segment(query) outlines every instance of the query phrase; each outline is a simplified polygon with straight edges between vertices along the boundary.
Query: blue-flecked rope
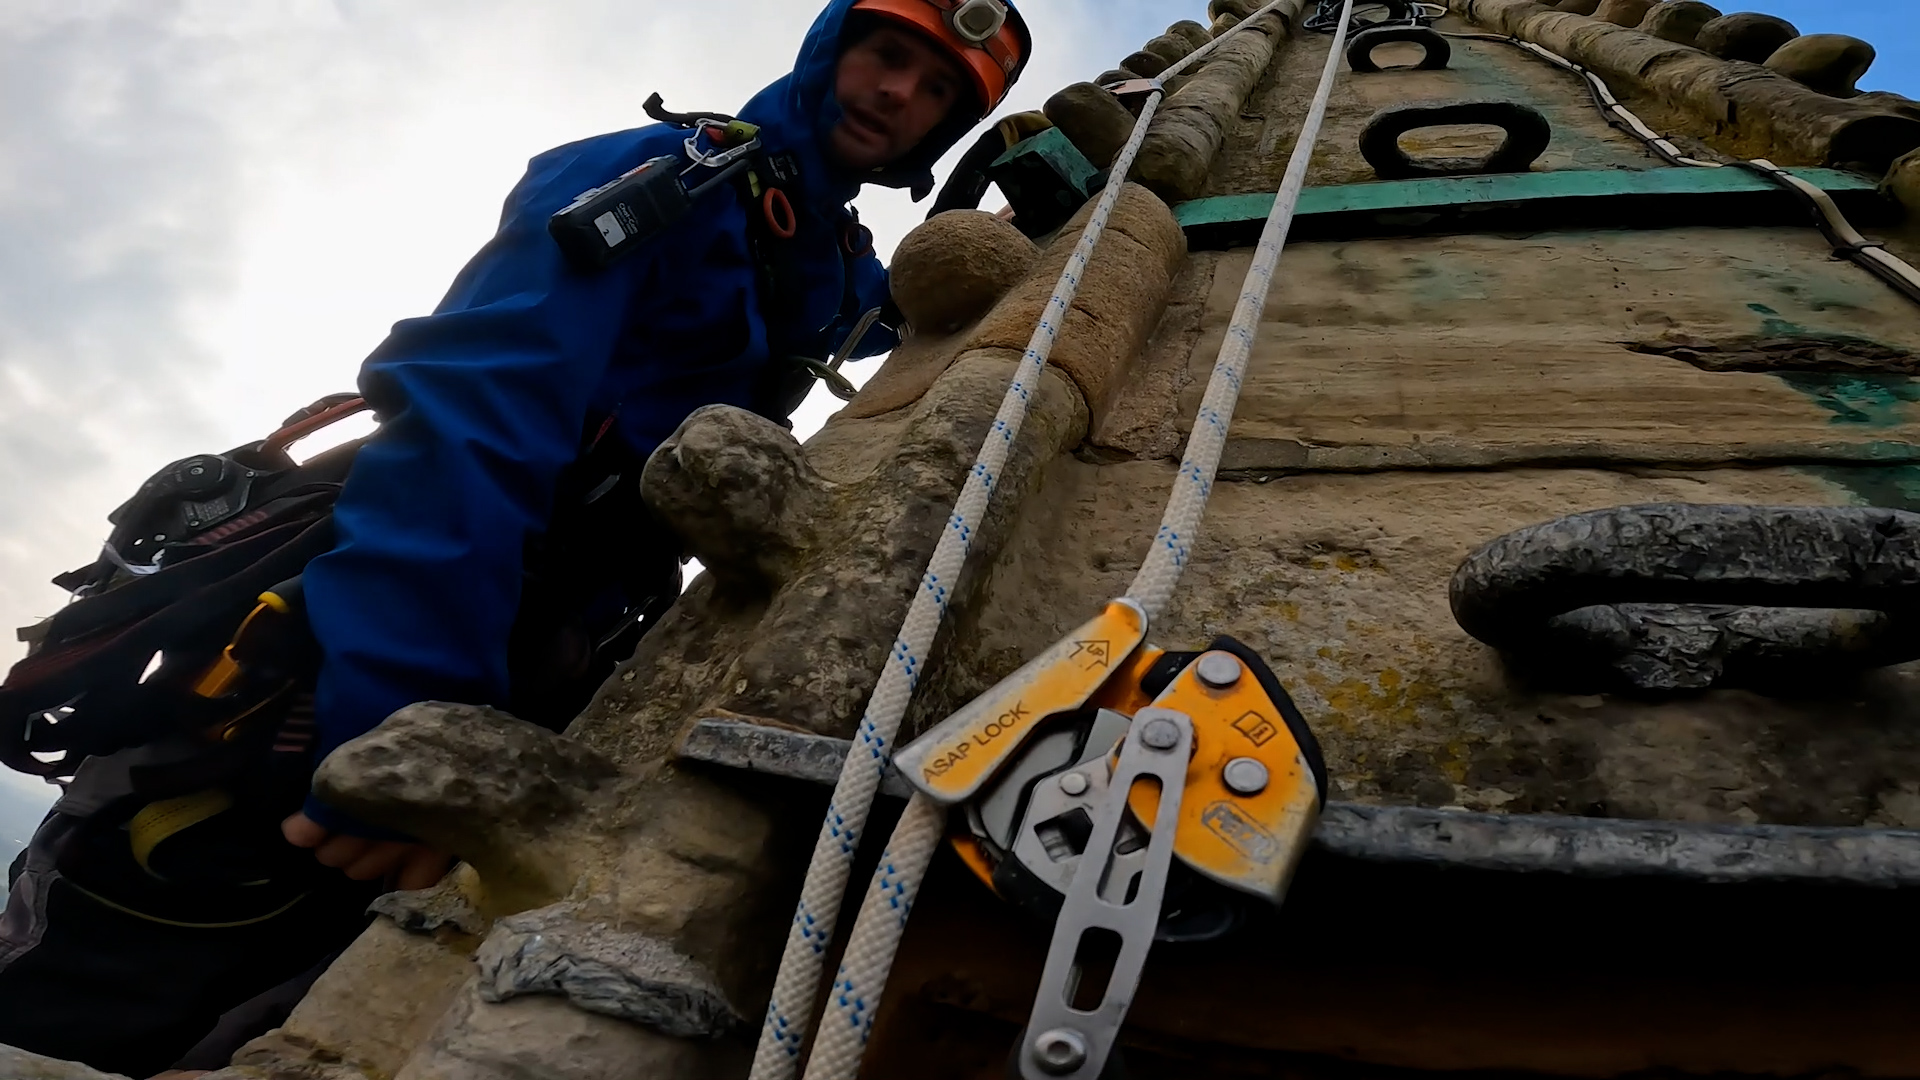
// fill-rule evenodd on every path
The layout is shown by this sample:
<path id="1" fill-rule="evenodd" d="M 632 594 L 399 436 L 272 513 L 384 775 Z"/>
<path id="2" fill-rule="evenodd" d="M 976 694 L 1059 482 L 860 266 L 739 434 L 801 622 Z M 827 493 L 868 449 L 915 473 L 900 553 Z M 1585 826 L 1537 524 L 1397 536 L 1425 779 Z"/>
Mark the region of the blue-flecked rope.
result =
<path id="1" fill-rule="evenodd" d="M 1086 267 L 1125 185 L 1112 182 L 1102 194 L 1045 307 L 934 552 L 859 725 L 855 741 L 834 790 L 790 930 L 751 1073 L 752 1080 L 790 1080 L 795 1075 L 827 949 L 850 874 L 851 863 L 913 689 L 946 610 L 953 585 L 964 568 L 971 541 L 1025 419 L 1051 349 L 1071 307 Z M 1113 175 L 1125 176 L 1158 103 L 1157 93 L 1149 101 Z M 858 993 L 836 987 L 833 1000 L 871 1019 Z"/>
<path id="2" fill-rule="evenodd" d="M 806 1037 L 805 1023 L 858 838 L 911 692 L 919 659 L 932 641 L 945 607 L 947 587 L 964 565 L 972 523 L 983 517 L 993 485 L 1024 419 L 1030 396 L 1123 185 L 1114 182 L 1103 192 L 1039 322 L 936 552 L 861 723 L 859 739 L 841 774 L 792 927 L 751 1076 L 753 1080 L 790 1080 Z M 918 794 L 911 800 L 882 857 L 832 987 L 819 1036 L 808 1063 L 807 1080 L 850 1080 L 854 1077 L 920 882 L 943 833 L 945 809 Z M 1113 177 L 1128 176 L 1163 96 L 1158 90 L 1148 96 L 1129 140 L 1111 166 Z M 1301 139 L 1308 156 L 1322 121 L 1340 46 L 1337 40 L 1327 74 Z M 1203 58 L 1230 36 L 1287 1 L 1275 0 L 1161 75 L 1163 81 Z M 1220 453 L 1194 455 L 1191 444 L 1183 475 L 1204 461 L 1204 475 L 1193 473 L 1202 508 Z M 1285 202 L 1288 223 L 1304 182 L 1304 153 L 1296 147 L 1300 177 L 1291 166 L 1275 214 Z M 1164 524 L 1160 536 L 1182 566 L 1199 508 L 1192 510 L 1192 524 L 1172 534 Z M 1209 403 L 1222 445 L 1233 402 L 1215 403 L 1210 383 Z M 1228 339 L 1244 338 L 1250 353 L 1251 331 L 1241 326 L 1245 295 Z M 1237 393 L 1245 357 L 1227 377 Z M 1163 610 L 1173 584 L 1169 582 L 1152 615 Z M 1169 504 L 1168 521 L 1177 523 L 1174 504 Z M 1244 327 L 1258 322 L 1258 305 Z M 1263 272 L 1269 278 L 1277 250 Z M 858 805 L 857 825 L 847 809 Z"/>
<path id="3" fill-rule="evenodd" d="M 1164 612 L 1180 574 L 1189 560 L 1251 354 L 1255 333 L 1304 184 L 1306 171 L 1321 129 L 1344 47 L 1353 1 L 1348 0 L 1320 84 L 1269 217 L 1219 353 L 1162 521 L 1129 594 L 1153 619 Z M 858 1075 L 859 1062 L 918 888 L 944 834 L 945 810 L 923 795 L 914 796 L 890 838 L 847 945 L 805 1080 L 851 1080 Z M 1152 111 L 1149 107 L 1135 133 L 1137 141 Z"/>

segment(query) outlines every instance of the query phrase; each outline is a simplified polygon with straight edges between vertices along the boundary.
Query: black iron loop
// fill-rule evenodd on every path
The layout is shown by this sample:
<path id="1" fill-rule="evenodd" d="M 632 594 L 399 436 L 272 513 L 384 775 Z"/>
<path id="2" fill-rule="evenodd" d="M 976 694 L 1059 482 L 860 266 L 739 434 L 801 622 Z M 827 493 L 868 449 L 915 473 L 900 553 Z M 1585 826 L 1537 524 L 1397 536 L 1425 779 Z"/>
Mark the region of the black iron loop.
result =
<path id="1" fill-rule="evenodd" d="M 1410 25 L 1371 27 L 1355 34 L 1348 44 L 1346 59 L 1351 69 L 1357 73 L 1376 73 L 1384 70 L 1374 60 L 1372 55 L 1375 49 L 1390 43 L 1407 42 L 1419 45 L 1423 48 L 1423 58 L 1409 70 L 1433 70 L 1447 68 L 1451 58 L 1451 46 L 1445 37 L 1430 28 Z M 1406 69 L 1402 64 L 1394 68 Z"/>
<path id="2" fill-rule="evenodd" d="M 1576 514 L 1509 533 L 1478 548 L 1457 568 L 1449 588 L 1455 621 L 1469 634 L 1564 687 L 1568 678 L 1621 682 L 1645 690 L 1680 690 L 1856 671 L 1920 658 L 1920 514 L 1881 508 L 1650 504 Z"/>
<path id="3" fill-rule="evenodd" d="M 1381 179 L 1393 180 L 1526 171 L 1550 145 L 1551 125 L 1539 111 L 1517 102 L 1494 100 L 1465 100 L 1394 105 L 1381 110 L 1370 119 L 1358 140 L 1361 154 Z M 1496 126 L 1506 131 L 1506 139 L 1490 154 L 1480 158 L 1436 158 L 1416 160 L 1400 147 L 1399 138 L 1408 132 L 1428 127 L 1471 124 Z"/>

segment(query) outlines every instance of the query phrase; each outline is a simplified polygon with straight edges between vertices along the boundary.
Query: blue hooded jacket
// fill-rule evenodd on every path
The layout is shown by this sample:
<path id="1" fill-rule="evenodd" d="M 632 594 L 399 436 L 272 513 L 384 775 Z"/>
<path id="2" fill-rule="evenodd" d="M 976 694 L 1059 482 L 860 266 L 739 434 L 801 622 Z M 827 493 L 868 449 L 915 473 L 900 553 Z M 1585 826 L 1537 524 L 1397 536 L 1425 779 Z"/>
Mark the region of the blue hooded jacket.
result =
<path id="1" fill-rule="evenodd" d="M 359 454 L 335 510 L 336 547 L 309 564 L 304 577 L 309 617 L 323 657 L 316 692 L 319 758 L 411 702 L 433 699 L 502 706 L 508 698 L 507 642 L 520 600 L 524 548 L 550 521 L 561 471 L 578 456 L 588 417 L 614 416 L 616 431 L 634 453 L 647 455 L 699 406 L 720 403 L 749 408 L 774 352 L 822 355 L 848 333 L 841 314 L 849 271 L 860 311 L 887 299 L 887 271 L 871 254 L 849 261 L 839 245 L 852 216 L 845 205 L 865 182 L 930 191 L 932 164 L 979 120 L 960 107 L 908 157 L 881 171 L 857 177 L 835 169 L 823 153 L 827 134 L 842 116 L 832 96 L 842 27 L 854 0 L 833 0 L 806 35 L 794 71 L 757 94 L 737 115 L 757 125 L 768 152 L 792 154 L 800 166 L 799 189 L 789 189 L 800 228 L 788 245 L 807 285 L 780 307 L 798 312 L 791 325 L 768 325 L 748 238 L 747 209 L 729 184 L 704 196 L 690 215 L 605 271 L 575 271 L 547 232 L 547 219 L 577 196 L 659 155 L 680 154 L 687 131 L 655 125 L 579 141 L 539 155 L 508 197 L 497 235 L 466 265 L 433 315 L 401 322 L 362 367 L 358 386 L 384 424 Z M 378 834 L 310 799 L 305 812 L 325 827 Z M 878 329 L 862 343 L 861 356 L 886 351 L 896 340 Z"/>

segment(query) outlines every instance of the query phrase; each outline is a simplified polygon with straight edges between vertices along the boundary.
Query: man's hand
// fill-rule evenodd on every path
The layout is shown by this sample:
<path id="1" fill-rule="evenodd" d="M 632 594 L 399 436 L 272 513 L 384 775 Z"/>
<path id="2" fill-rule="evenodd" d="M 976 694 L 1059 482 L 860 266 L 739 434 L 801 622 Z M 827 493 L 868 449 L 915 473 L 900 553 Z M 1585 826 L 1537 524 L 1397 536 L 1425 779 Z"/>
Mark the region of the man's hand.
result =
<path id="1" fill-rule="evenodd" d="M 351 879 L 364 881 L 395 875 L 397 889 L 410 890 L 428 888 L 438 883 L 451 867 L 452 858 L 422 844 L 399 841 L 382 841 L 333 833 L 302 813 L 296 813 L 283 821 L 283 835 L 294 846 L 313 849 L 316 859 L 323 865 L 340 869 Z"/>

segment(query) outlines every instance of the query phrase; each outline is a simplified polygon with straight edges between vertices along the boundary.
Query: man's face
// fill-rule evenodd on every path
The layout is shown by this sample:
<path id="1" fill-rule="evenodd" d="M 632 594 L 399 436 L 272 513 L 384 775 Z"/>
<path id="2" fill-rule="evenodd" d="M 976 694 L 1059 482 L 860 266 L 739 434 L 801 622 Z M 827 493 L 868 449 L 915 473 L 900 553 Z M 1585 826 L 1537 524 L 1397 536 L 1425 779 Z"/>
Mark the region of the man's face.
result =
<path id="1" fill-rule="evenodd" d="M 839 59 L 834 96 L 844 115 L 830 132 L 828 149 L 837 164 L 851 172 L 867 172 L 899 160 L 915 148 L 967 96 L 965 77 L 956 62 L 938 45 L 905 28 L 882 25 L 846 51 Z"/>

